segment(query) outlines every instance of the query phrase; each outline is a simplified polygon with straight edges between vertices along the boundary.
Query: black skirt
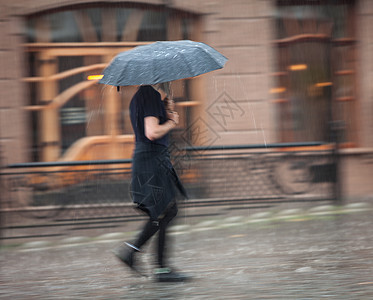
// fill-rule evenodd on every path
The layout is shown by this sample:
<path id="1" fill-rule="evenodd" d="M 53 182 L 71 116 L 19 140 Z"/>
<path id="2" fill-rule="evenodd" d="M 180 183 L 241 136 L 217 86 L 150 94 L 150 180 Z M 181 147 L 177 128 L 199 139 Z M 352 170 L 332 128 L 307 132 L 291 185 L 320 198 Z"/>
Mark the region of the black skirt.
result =
<path id="1" fill-rule="evenodd" d="M 132 170 L 131 193 L 133 201 L 141 210 L 146 212 L 152 220 L 157 220 L 162 218 L 168 207 L 174 204 L 175 200 L 176 187 L 183 196 L 187 198 L 186 192 L 170 161 L 170 156 L 167 147 L 156 144 L 137 142 L 133 158 Z"/>

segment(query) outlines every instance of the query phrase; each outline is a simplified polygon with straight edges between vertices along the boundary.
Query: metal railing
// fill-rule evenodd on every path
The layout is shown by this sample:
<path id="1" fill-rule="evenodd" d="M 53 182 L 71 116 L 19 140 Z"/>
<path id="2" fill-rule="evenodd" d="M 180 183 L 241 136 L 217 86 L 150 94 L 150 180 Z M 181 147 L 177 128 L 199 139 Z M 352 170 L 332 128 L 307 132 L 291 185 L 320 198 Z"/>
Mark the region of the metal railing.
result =
<path id="1" fill-rule="evenodd" d="M 215 205 L 223 205 L 238 206 L 247 203 L 258 203 L 295 201 L 336 200 L 336 164 L 337 160 L 333 145 L 329 146 L 320 142 L 313 143 L 292 143 L 257 145 L 216 146 L 206 147 L 170 147 L 171 155 L 176 169 L 185 185 L 191 199 L 180 203 L 185 207 L 193 207 Z M 131 160 L 105 160 L 103 161 L 57 162 L 26 163 L 9 165 L 1 172 L 2 194 L 1 213 L 9 216 L 2 225 L 6 227 L 19 225 L 26 226 L 36 220 L 77 219 L 134 217 L 138 215 L 133 209 L 130 193 Z M 320 149 L 308 150 L 315 147 Z"/>
<path id="2" fill-rule="evenodd" d="M 190 156 L 190 168 L 196 169 L 200 177 L 205 194 L 201 197 L 240 198 L 266 200 L 275 198 L 280 199 L 294 200 L 300 197 L 304 199 L 334 199 L 335 171 L 335 156 L 332 148 L 321 142 L 313 142 L 311 143 L 288 143 L 257 145 L 244 145 L 201 147 L 189 147 L 185 149 Z M 310 150 L 310 147 L 326 146 L 318 150 Z"/>

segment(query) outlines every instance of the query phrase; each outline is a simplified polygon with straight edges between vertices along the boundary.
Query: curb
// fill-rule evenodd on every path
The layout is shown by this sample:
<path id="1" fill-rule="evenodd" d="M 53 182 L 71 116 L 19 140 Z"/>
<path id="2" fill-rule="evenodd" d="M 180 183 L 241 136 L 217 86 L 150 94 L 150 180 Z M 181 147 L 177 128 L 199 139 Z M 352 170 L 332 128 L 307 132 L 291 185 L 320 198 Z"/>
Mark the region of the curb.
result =
<path id="1" fill-rule="evenodd" d="M 246 225 L 264 224 L 277 222 L 296 221 L 306 221 L 329 216 L 346 214 L 372 211 L 373 209 L 371 205 L 367 203 L 354 203 L 343 206 L 324 205 L 313 207 L 307 210 L 303 210 L 298 208 L 281 210 L 277 212 L 263 212 L 257 213 L 247 216 L 239 216 L 229 217 L 218 220 L 205 220 L 193 225 L 176 225 L 169 228 L 170 235 L 177 235 L 219 229 L 227 228 Z M 29 242 L 13 247 L 0 247 L 0 250 L 8 249 L 16 249 L 23 252 L 28 251 L 36 251 L 54 248 L 72 247 L 85 244 L 117 242 L 129 237 L 129 232 L 113 232 L 94 237 L 87 237 L 83 236 L 71 237 L 66 238 L 56 243 L 48 241 L 35 241 Z"/>

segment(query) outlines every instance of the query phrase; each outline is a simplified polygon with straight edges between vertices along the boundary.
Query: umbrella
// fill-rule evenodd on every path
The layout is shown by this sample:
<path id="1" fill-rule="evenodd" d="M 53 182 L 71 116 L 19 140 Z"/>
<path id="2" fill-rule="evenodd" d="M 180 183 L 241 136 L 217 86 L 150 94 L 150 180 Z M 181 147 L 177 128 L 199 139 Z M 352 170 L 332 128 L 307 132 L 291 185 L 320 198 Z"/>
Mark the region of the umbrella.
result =
<path id="1" fill-rule="evenodd" d="M 110 63 L 103 72 L 103 76 L 99 83 L 117 86 L 140 85 L 149 85 L 181 79 L 193 77 L 222 68 L 228 59 L 211 47 L 203 43 L 186 40 L 178 41 L 163 41 L 137 47 L 131 50 L 119 53 Z"/>

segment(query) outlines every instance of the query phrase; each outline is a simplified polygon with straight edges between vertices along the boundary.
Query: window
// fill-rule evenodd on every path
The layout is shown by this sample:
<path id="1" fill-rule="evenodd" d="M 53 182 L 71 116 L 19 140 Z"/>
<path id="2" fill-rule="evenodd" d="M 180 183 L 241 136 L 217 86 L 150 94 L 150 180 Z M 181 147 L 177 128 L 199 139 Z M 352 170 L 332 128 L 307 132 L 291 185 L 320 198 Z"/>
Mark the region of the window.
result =
<path id="1" fill-rule="evenodd" d="M 28 16 L 25 29 L 26 53 L 29 64 L 28 72 L 30 76 L 25 79 L 29 86 L 30 104 L 33 141 L 33 158 L 37 161 L 57 160 L 78 140 L 84 137 L 91 137 L 107 135 L 120 135 L 132 133 L 128 109 L 131 97 L 135 91 L 135 87 L 126 87 L 122 93 L 117 93 L 113 96 L 100 85 L 88 81 L 87 76 L 99 73 L 118 52 L 131 49 L 136 46 L 160 40 L 191 39 L 191 35 L 196 15 L 160 6 L 130 3 L 131 2 L 106 4 L 98 3 L 63 7 Z M 175 101 L 186 101 L 188 93 L 188 79 L 175 84 Z M 109 106 L 103 98 L 107 96 L 112 99 L 117 98 Z M 182 124 L 187 128 L 189 124 Z"/>
<path id="2" fill-rule="evenodd" d="M 356 118 L 354 110 L 356 103 L 355 67 L 356 43 L 354 29 L 354 1 L 334 1 L 330 0 L 318 1 L 301 1 L 279 0 L 277 4 L 276 17 L 276 33 L 277 63 L 274 75 L 276 79 L 276 86 L 271 90 L 276 108 L 279 140 L 283 142 L 320 141 L 329 141 L 331 137 L 330 130 L 332 121 L 344 121 L 343 142 L 350 146 L 356 144 Z"/>

